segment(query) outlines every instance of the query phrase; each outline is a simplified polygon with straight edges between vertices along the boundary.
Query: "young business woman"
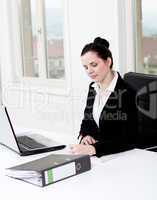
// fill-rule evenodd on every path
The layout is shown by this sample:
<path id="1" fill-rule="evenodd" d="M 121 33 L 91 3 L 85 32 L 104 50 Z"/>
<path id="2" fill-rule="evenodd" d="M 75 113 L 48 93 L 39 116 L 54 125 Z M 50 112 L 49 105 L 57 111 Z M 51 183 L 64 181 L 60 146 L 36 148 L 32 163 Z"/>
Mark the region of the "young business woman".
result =
<path id="1" fill-rule="evenodd" d="M 81 126 L 79 135 L 80 143 L 71 147 L 71 152 L 75 154 L 86 154 L 99 156 L 110 154 L 127 150 L 135 147 L 136 143 L 136 136 L 137 120 L 135 100 L 135 94 L 133 90 L 127 85 L 121 77 L 118 72 L 112 70 L 113 62 L 112 54 L 109 48 L 109 43 L 107 40 L 97 37 L 99 38 L 95 38 L 94 42 L 86 45 L 83 49 L 81 53 L 81 58 L 82 64 L 87 74 L 92 80 L 91 84 L 89 86 L 87 101 Z"/>

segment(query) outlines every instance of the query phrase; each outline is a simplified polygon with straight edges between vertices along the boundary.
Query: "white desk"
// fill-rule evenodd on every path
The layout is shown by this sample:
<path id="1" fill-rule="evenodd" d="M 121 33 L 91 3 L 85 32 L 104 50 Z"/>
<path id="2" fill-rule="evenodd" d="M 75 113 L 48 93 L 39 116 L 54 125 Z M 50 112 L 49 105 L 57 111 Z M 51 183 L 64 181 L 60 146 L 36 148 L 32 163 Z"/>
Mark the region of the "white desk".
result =
<path id="1" fill-rule="evenodd" d="M 5 176 L 5 168 L 12 166 L 18 163 L 38 158 L 41 154 L 32 156 L 25 157 L 21 157 L 15 153 L 0 145 L 0 192 L 1 198 L 9 200 L 13 199 L 20 200 L 35 200 L 33 199 L 42 200 L 87 200 L 87 199 L 94 200 L 157 200 L 157 153 L 142 151 L 144 150 L 134 150 L 127 152 L 121 154 L 114 159 L 102 162 L 100 159 L 92 159 L 92 169 L 87 172 L 50 185 L 42 188 L 17 180 Z M 46 153 L 41 156 L 44 156 L 51 153 Z M 103 157 L 102 160 L 106 160 Z"/>

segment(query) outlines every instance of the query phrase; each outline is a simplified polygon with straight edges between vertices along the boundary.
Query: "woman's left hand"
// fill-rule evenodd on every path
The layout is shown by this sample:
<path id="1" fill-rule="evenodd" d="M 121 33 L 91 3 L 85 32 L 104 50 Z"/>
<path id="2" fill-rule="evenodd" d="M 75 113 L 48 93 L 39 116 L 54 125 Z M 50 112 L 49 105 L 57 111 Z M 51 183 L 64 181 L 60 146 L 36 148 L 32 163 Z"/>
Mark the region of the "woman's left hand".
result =
<path id="1" fill-rule="evenodd" d="M 88 145 L 78 144 L 76 145 L 72 145 L 70 148 L 71 153 L 76 154 L 82 154 L 95 155 L 96 153 L 95 147 L 91 145 Z"/>

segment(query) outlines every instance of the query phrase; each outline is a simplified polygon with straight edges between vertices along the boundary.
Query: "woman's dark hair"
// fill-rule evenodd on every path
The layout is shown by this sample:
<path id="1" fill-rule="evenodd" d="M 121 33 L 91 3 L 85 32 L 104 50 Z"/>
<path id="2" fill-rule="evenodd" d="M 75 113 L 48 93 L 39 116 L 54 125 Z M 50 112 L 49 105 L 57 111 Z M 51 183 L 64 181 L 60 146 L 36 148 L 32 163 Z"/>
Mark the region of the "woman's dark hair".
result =
<path id="1" fill-rule="evenodd" d="M 82 50 L 81 55 L 82 56 L 88 52 L 91 51 L 96 53 L 101 59 L 106 60 L 107 60 L 108 57 L 111 58 L 111 64 L 110 68 L 112 68 L 113 64 L 113 60 L 111 51 L 109 49 L 109 42 L 105 39 L 98 37 L 96 38 L 95 38 L 93 42 L 86 45 L 84 47 Z"/>

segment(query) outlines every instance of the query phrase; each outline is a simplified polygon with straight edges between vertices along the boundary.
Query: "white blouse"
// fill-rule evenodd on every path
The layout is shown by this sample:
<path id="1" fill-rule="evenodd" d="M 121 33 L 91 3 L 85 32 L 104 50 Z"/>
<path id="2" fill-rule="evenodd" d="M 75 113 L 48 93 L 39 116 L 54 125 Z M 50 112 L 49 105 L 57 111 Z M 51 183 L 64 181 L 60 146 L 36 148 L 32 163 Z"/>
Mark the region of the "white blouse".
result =
<path id="1" fill-rule="evenodd" d="M 95 99 L 93 107 L 93 117 L 96 122 L 99 128 L 99 119 L 102 111 L 109 97 L 114 90 L 118 79 L 118 73 L 115 71 L 113 71 L 114 75 L 114 77 L 112 81 L 111 81 L 109 85 L 105 90 L 101 90 L 98 84 L 96 83 L 95 83 L 91 86 L 95 89 L 96 93 Z"/>

